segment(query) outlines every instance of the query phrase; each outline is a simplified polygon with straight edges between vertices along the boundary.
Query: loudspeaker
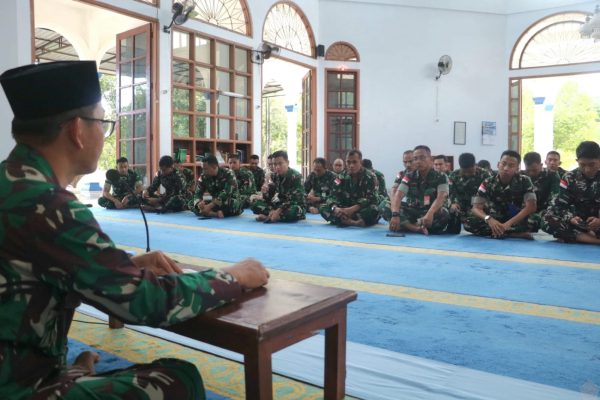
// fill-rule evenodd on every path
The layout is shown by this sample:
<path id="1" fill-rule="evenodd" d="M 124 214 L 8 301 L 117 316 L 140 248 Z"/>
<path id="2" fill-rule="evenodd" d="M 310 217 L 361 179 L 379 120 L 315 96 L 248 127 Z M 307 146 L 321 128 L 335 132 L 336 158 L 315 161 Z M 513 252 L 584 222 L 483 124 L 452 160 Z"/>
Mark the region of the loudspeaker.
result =
<path id="1" fill-rule="evenodd" d="M 325 46 L 321 44 L 316 46 L 316 53 L 317 57 L 324 57 L 325 53 Z"/>

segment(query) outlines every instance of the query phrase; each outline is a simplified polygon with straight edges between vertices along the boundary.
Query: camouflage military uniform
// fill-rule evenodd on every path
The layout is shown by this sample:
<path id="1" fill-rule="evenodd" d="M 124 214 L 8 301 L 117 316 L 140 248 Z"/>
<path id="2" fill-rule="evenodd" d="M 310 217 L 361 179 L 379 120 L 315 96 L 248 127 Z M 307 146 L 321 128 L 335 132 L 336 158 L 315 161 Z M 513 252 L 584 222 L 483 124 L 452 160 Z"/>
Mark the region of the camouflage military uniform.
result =
<path id="1" fill-rule="evenodd" d="M 549 170 L 544 170 L 535 178 L 531 178 L 537 200 L 537 209 L 535 215 L 530 216 L 538 222 L 539 228 L 545 231 L 547 230 L 546 222 L 544 217 L 547 211 L 547 209 L 558 194 L 560 187 L 560 178 L 557 172 L 547 171 Z"/>
<path id="2" fill-rule="evenodd" d="M 291 168 L 289 168 L 286 174 L 282 176 L 278 174 L 272 174 L 273 181 L 269 186 L 269 193 L 262 199 L 255 199 L 251 205 L 251 210 L 256 214 L 268 215 L 272 210 L 279 209 L 283 209 L 279 219 L 284 222 L 292 222 L 305 218 L 306 209 L 305 202 L 305 195 L 301 176 L 299 172 Z"/>
<path id="3" fill-rule="evenodd" d="M 479 187 L 484 180 L 492 176 L 490 171 L 476 167 L 475 174 L 471 176 L 466 176 L 462 174 L 460 168 L 450 173 L 448 180 L 449 186 L 449 200 L 450 204 L 458 204 L 460 207 L 459 217 L 461 222 L 465 219 L 471 207 L 473 198 L 477 193 Z"/>
<path id="4" fill-rule="evenodd" d="M 184 191 L 185 203 L 188 204 L 193 198 L 195 190 L 195 181 L 194 172 L 187 168 L 182 168 L 179 172 L 184 180 Z"/>
<path id="5" fill-rule="evenodd" d="M 200 215 L 200 212 L 196 206 L 198 202 L 202 201 L 207 204 L 212 201 L 216 205 L 211 210 L 215 212 L 222 211 L 225 216 L 231 216 L 240 215 L 242 211 L 240 196 L 238 188 L 238 183 L 232 170 L 219 167 L 216 176 L 212 177 L 203 173 L 197 183 L 196 191 L 192 203 L 188 206 L 196 215 Z M 213 198 L 209 201 L 204 201 L 203 197 L 207 191 Z"/>
<path id="6" fill-rule="evenodd" d="M 170 211 L 177 212 L 186 209 L 185 178 L 178 170 L 173 169 L 173 172 L 166 175 L 161 174 L 160 170 L 153 179 L 151 185 L 146 189 L 151 196 L 155 196 L 161 184 L 165 190 L 164 194 L 159 195 L 163 209 L 163 211 Z"/>
<path id="7" fill-rule="evenodd" d="M 473 199 L 472 204 L 478 204 L 485 203 L 484 207 L 484 211 L 499 222 L 504 223 L 517 214 L 525 206 L 525 202 L 536 198 L 533 185 L 529 177 L 525 175 L 519 174 L 515 175 L 507 186 L 501 183 L 499 175 L 497 174 L 485 179 L 480 186 L 476 195 Z M 479 236 L 491 236 L 492 232 L 487 223 L 482 219 L 469 212 L 464 223 L 465 230 Z M 529 217 L 512 226 L 506 233 L 536 232 L 539 228 L 540 224 L 539 218 L 533 212 Z"/>
<path id="8" fill-rule="evenodd" d="M 262 187 L 265 181 L 265 172 L 262 168 L 257 166 L 256 169 L 250 169 L 250 172 L 252 172 L 254 178 L 254 182 L 257 189 L 258 191 Z"/>
<path id="9" fill-rule="evenodd" d="M 596 173 L 595 177 L 588 179 L 578 168 L 565 174 L 560 182 L 560 189 L 559 193 L 550 206 L 545 216 L 545 222 L 547 223 L 546 232 L 552 234 L 553 236 L 566 242 L 575 242 L 577 235 L 582 231 L 570 223 L 570 220 L 575 217 L 579 217 L 585 221 L 590 217 L 600 217 L 600 171 Z M 600 230 L 595 232 L 597 237 L 600 237 Z"/>
<path id="10" fill-rule="evenodd" d="M 195 366 L 183 361 L 166 359 L 88 378 L 84 368 L 66 365 L 67 335 L 75 308 L 83 301 L 128 323 L 161 326 L 177 323 L 236 298 L 241 294 L 241 287 L 229 274 L 214 270 L 191 274 L 158 276 L 149 270 L 136 267 L 125 252 L 118 249 L 98 225 L 89 209 L 79 202 L 74 195 L 60 187 L 48 162 L 35 151 L 24 145 L 17 145 L 0 167 L 0 218 L 1 222 L 0 247 L 0 358 L 0 398 L 13 400 L 58 398 L 75 400 L 95 398 L 153 398 L 158 391 L 167 399 L 204 398 L 202 383 Z"/>
<path id="11" fill-rule="evenodd" d="M 416 224 L 420 218 L 424 217 L 437 197 L 439 192 L 449 192 L 448 178 L 445 174 L 430 169 L 426 177 L 422 177 L 419 171 L 413 171 L 405 175 L 402 180 L 398 190 L 405 193 L 406 204 L 401 207 L 400 212 L 400 224 L 404 225 L 408 223 Z M 447 227 L 449 220 L 449 212 L 445 203 L 434 215 L 431 227 L 428 228 L 429 233 L 442 233 Z"/>
<path id="12" fill-rule="evenodd" d="M 357 205 L 361 207 L 357 214 L 365 223 L 366 227 L 376 224 L 380 217 L 378 208 L 377 179 L 374 173 L 364 168 L 363 168 L 356 174 L 358 175 L 355 180 L 346 170 L 339 174 L 334 181 L 332 192 L 328 199 L 319 209 L 321 216 L 326 220 L 333 224 L 339 225 L 341 221 L 332 211 L 333 206 L 345 208 Z"/>
<path id="13" fill-rule="evenodd" d="M 380 200 L 379 207 L 380 213 L 382 217 L 385 221 L 389 222 L 391 218 L 391 201 L 389 196 Z M 399 187 L 403 178 L 407 174 L 407 170 L 399 171 L 394 181 L 392 188 L 392 194 Z M 403 206 L 405 204 L 403 201 Z"/>
<path id="14" fill-rule="evenodd" d="M 250 204 L 249 200 L 250 196 L 256 193 L 257 189 L 254 180 L 254 176 L 251 171 L 245 168 L 241 168 L 237 171 L 234 171 L 236 180 L 237 180 L 240 200 L 241 208 L 248 208 Z"/>
<path id="15" fill-rule="evenodd" d="M 386 188 L 385 177 L 383 173 L 377 170 L 373 169 L 372 172 L 376 175 L 378 183 L 378 193 L 380 197 L 380 200 L 383 200 L 385 198 L 389 198 L 389 195 Z"/>
<path id="16" fill-rule="evenodd" d="M 319 207 L 321 204 L 325 203 L 327 199 L 330 195 L 336 178 L 336 174 L 330 170 L 326 170 L 324 174 L 319 177 L 314 171 L 310 173 L 304 183 L 304 189 L 306 194 L 310 193 L 312 189 L 313 195 L 320 198 L 319 203 L 315 204 L 314 202 L 311 206 Z"/>
<path id="17" fill-rule="evenodd" d="M 122 201 L 125 196 L 130 195 L 130 191 L 134 191 L 136 186 L 143 184 L 138 174 L 132 169 L 128 169 L 127 175 L 119 175 L 119 181 L 113 182 L 107 179 L 104 183 L 111 185 L 112 195 L 120 201 Z M 98 199 L 99 206 L 109 209 L 115 209 L 116 207 L 113 201 L 103 196 Z M 139 205 L 139 197 L 131 195 L 126 206 L 127 208 L 136 207 Z"/>

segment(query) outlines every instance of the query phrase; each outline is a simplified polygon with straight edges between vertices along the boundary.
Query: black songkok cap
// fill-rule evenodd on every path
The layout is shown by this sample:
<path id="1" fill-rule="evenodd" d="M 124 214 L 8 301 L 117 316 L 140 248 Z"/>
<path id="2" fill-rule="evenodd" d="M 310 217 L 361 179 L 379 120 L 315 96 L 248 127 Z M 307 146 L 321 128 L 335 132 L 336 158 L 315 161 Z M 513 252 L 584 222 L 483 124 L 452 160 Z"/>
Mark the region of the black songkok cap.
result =
<path id="1" fill-rule="evenodd" d="M 5 71 L 0 77 L 0 82 L 16 119 L 21 120 L 29 120 L 53 116 L 58 114 L 98 103 L 101 99 L 101 93 L 95 61 L 62 61 L 23 66 Z"/>

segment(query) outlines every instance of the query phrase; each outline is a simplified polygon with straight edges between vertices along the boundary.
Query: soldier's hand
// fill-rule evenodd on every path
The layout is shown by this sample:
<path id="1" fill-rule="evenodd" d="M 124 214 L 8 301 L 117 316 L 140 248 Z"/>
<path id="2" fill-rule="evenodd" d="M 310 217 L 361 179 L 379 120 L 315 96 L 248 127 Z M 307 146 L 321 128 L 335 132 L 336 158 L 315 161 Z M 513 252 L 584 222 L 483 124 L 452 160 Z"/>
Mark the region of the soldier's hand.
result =
<path id="1" fill-rule="evenodd" d="M 433 220 L 433 215 L 426 214 L 425 216 L 421 218 L 421 225 L 424 227 L 428 228 L 432 226 Z"/>
<path id="2" fill-rule="evenodd" d="M 459 204 L 457 203 L 453 203 L 450 207 L 450 212 L 455 213 L 456 213 L 460 212 L 461 208 Z"/>
<path id="3" fill-rule="evenodd" d="M 164 275 L 174 273 L 180 274 L 184 271 L 170 258 L 160 251 L 152 251 L 147 253 L 142 254 L 131 257 L 131 261 L 139 268 L 143 268 L 151 270 L 155 275 Z"/>
<path id="4" fill-rule="evenodd" d="M 584 221 L 578 216 L 574 216 L 576 217 L 571 218 L 569 222 L 573 225 L 579 225 Z"/>
<path id="5" fill-rule="evenodd" d="M 124 206 L 122 202 L 116 199 L 115 198 L 114 204 L 117 209 L 122 209 Z"/>
<path id="6" fill-rule="evenodd" d="M 600 230 L 600 218 L 593 217 L 589 217 L 586 221 L 588 227 L 590 231 L 596 231 Z"/>
<path id="7" fill-rule="evenodd" d="M 230 266 L 222 268 L 222 270 L 231 274 L 244 289 L 254 289 L 263 286 L 268 283 L 269 273 L 263 265 L 257 260 L 249 258 Z"/>
<path id="8" fill-rule="evenodd" d="M 126 195 L 128 196 L 125 196 L 121 202 L 122 206 L 125 207 L 126 207 L 129 202 L 130 198 L 130 195 Z"/>
<path id="9" fill-rule="evenodd" d="M 396 231 L 400 229 L 400 218 L 398 217 L 392 217 L 390 220 L 389 226 L 389 230 L 392 231 Z"/>
<path id="10" fill-rule="evenodd" d="M 488 224 L 490 227 L 492 231 L 492 236 L 495 237 L 499 237 L 503 236 L 505 231 L 504 227 L 500 222 L 493 218 L 490 218 Z"/>

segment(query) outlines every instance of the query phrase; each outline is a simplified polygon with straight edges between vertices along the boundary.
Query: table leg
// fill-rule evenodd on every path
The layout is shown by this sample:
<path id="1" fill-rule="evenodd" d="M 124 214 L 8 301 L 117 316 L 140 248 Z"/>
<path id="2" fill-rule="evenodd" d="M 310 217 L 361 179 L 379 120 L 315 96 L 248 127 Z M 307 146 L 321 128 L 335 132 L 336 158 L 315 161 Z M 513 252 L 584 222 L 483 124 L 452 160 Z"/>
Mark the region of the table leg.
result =
<path id="1" fill-rule="evenodd" d="M 325 329 L 325 365 L 324 388 L 324 398 L 339 400 L 344 398 L 345 394 L 346 362 L 346 322 L 347 312 L 346 307 L 336 312 L 337 325 Z"/>
<path id="2" fill-rule="evenodd" d="M 112 329 L 119 329 L 124 327 L 124 323 L 120 320 L 112 316 L 109 316 L 109 328 Z"/>
<path id="3" fill-rule="evenodd" d="M 251 350 L 244 355 L 245 389 L 246 387 L 246 399 L 251 400 L 272 400 L 273 396 L 272 379 L 272 354 L 264 345 L 258 344 L 257 348 Z"/>

